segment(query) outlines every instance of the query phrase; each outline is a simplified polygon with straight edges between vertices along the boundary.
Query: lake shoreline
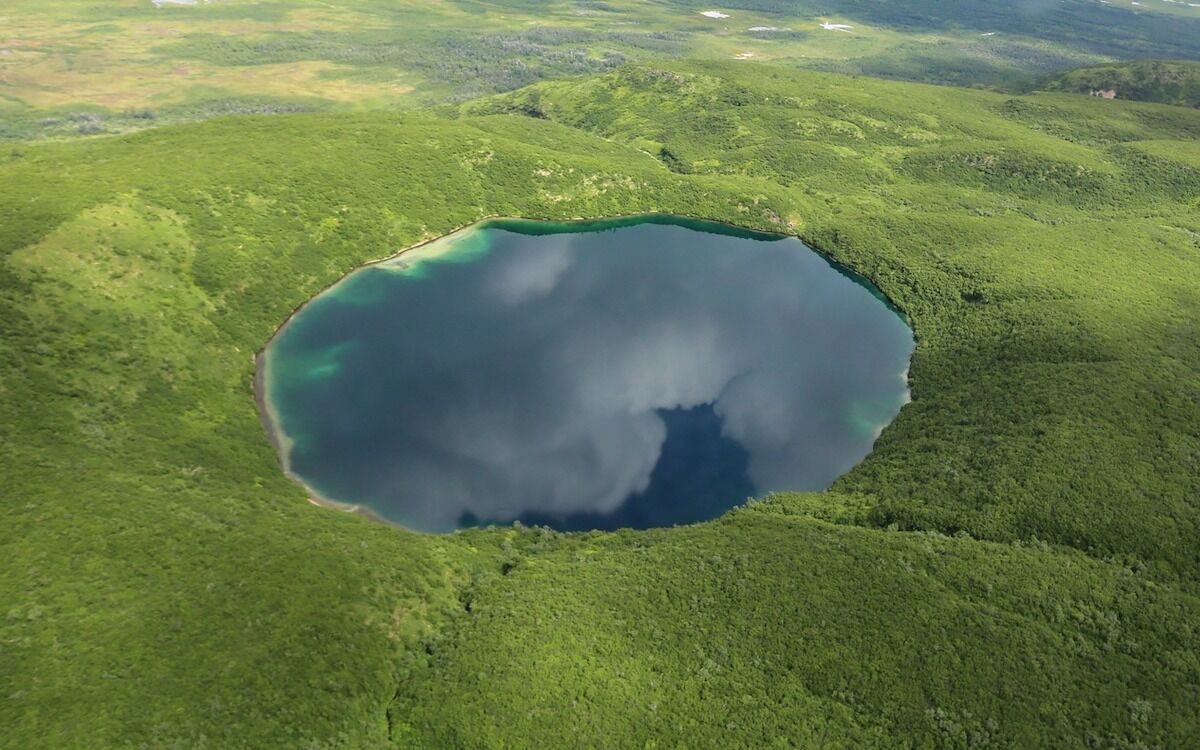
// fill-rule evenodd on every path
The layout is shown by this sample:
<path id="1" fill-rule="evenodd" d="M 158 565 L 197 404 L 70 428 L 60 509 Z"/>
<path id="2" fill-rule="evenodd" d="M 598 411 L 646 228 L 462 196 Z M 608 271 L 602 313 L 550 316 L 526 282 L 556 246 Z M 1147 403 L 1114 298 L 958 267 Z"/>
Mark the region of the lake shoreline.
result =
<path id="1" fill-rule="evenodd" d="M 414 533 L 420 533 L 388 519 L 369 508 L 361 505 L 342 502 L 323 496 L 292 471 L 288 457 L 290 453 L 290 441 L 279 426 L 276 414 L 266 395 L 266 380 L 269 366 L 264 355 L 265 348 L 254 356 L 255 368 L 253 378 L 253 386 L 254 398 L 260 422 L 274 450 L 283 474 L 306 492 L 308 503 L 318 507 L 353 514 L 374 522 Z"/>
<path id="2" fill-rule="evenodd" d="M 443 234 L 414 243 L 388 255 L 366 261 L 350 269 L 336 280 L 319 290 L 291 311 L 252 358 L 254 365 L 252 390 L 260 422 L 274 450 L 281 469 L 285 476 L 305 490 L 309 503 L 315 506 L 358 515 L 371 521 L 414 533 L 425 533 L 388 519 L 369 507 L 328 498 L 318 492 L 292 471 L 290 464 L 290 440 L 281 428 L 278 416 L 267 395 L 270 365 L 266 353 L 271 344 L 311 302 L 329 292 L 358 272 L 371 267 L 393 263 L 402 257 L 475 228 L 484 228 L 491 224 L 549 223 L 558 224 L 613 224 L 614 228 L 639 222 L 673 224 L 677 221 L 690 222 L 719 226 L 758 239 L 797 239 L 840 272 L 863 281 L 878 293 L 884 303 L 904 319 L 916 341 L 916 333 L 910 317 L 869 278 L 833 258 L 826 252 L 810 244 L 797 234 L 746 227 L 726 221 L 653 211 L 642 213 L 595 218 L 581 217 L 558 219 L 515 217 L 491 214 L 458 226 Z M 913 401 L 907 367 L 905 373 L 906 395 L 904 406 Z M 879 432 L 894 421 L 894 416 Z"/>

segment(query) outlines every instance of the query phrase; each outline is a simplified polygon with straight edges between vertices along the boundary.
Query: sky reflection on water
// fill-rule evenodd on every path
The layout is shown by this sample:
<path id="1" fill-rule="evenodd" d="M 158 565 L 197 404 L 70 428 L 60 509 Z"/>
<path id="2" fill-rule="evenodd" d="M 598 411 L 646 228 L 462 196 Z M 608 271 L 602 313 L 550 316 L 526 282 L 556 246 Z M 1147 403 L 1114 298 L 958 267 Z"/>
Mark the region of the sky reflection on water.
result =
<path id="1" fill-rule="evenodd" d="M 878 432 L 908 399 L 904 373 L 913 348 L 912 334 L 900 317 L 867 289 L 795 239 L 768 240 L 691 222 L 666 224 L 659 221 L 603 230 L 565 225 L 482 225 L 448 240 L 458 246 L 438 257 L 436 246 L 392 264 L 359 270 L 305 307 L 269 346 L 267 388 L 277 423 L 290 442 L 289 469 L 318 493 L 333 500 L 362 505 L 411 529 L 440 532 L 466 525 L 517 520 L 569 529 L 659 526 L 704 520 L 768 490 L 820 490 L 867 455 Z M 556 227 L 578 231 L 542 234 Z"/>

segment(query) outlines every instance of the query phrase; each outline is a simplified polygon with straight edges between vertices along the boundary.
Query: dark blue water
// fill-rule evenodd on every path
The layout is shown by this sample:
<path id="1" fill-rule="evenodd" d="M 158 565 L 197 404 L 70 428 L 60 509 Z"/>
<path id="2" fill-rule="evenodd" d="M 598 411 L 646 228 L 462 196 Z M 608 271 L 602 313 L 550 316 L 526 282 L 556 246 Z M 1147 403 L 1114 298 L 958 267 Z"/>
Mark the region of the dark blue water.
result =
<path id="1" fill-rule="evenodd" d="M 303 308 L 267 347 L 262 387 L 289 471 L 322 498 L 363 507 L 411 529 L 436 532 L 515 520 L 567 530 L 657 527 L 706 520 L 769 490 L 821 490 L 869 453 L 875 437 L 907 400 L 906 371 L 914 340 L 903 319 L 860 279 L 829 263 L 796 239 L 750 233 L 700 221 L 658 218 L 581 224 L 494 222 L 474 227 L 388 262 L 355 272 Z"/>

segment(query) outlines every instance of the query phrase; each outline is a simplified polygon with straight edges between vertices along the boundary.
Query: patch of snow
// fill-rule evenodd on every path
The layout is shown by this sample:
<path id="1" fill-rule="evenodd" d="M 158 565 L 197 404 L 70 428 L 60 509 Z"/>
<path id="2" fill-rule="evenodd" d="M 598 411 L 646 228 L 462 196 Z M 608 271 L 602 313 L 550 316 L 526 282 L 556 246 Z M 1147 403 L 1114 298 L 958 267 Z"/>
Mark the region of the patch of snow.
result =
<path id="1" fill-rule="evenodd" d="M 752 32 L 774 32 L 779 30 L 778 27 L 770 26 L 755 26 L 747 29 Z"/>
<path id="2" fill-rule="evenodd" d="M 752 58 L 755 54 L 751 52 L 743 52 L 735 55 L 733 59 L 740 60 L 744 60 Z"/>
<path id="3" fill-rule="evenodd" d="M 729 14 L 714 10 L 700 12 L 703 16 L 716 19 L 725 19 L 730 17 Z"/>
<path id="4" fill-rule="evenodd" d="M 852 33 L 851 30 L 854 26 L 843 24 L 835 24 L 827 22 L 822 22 L 821 28 L 827 30 L 840 31 L 848 33 Z"/>
<path id="5" fill-rule="evenodd" d="M 151 0 L 152 4 L 157 8 L 160 8 L 166 5 L 193 6 L 198 4 L 198 0 Z"/>
<path id="6" fill-rule="evenodd" d="M 986 37 L 990 37 L 996 35 L 997 32 L 986 32 L 988 33 L 983 33 L 979 36 Z"/>

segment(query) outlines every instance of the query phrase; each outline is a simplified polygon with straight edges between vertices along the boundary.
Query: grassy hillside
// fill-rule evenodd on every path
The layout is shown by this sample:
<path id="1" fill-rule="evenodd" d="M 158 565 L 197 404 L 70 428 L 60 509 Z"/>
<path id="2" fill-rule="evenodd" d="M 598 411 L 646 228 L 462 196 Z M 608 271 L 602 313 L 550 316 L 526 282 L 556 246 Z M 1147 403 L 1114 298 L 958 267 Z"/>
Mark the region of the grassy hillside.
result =
<path id="1" fill-rule="evenodd" d="M 1147 60 L 1079 68 L 1052 77 L 1039 85 L 1044 90 L 1097 95 L 1108 95 L 1115 98 L 1192 107 L 1200 107 L 1200 62 Z"/>
<path id="2" fill-rule="evenodd" d="M 0 12 L 0 139 L 59 138 L 123 132 L 229 114 L 409 108 L 437 102 L 461 101 L 550 79 L 609 71 L 624 63 L 688 57 L 821 70 L 957 85 L 1015 87 L 1035 76 L 1088 64 L 1157 56 L 1200 60 L 1200 8 L 1156 2 L 1135 8 L 1123 0 L 1106 6 L 1091 0 L 1003 3 L 984 0 L 879 2 L 875 0 L 737 0 L 721 6 L 725 19 L 702 16 L 714 7 L 698 0 L 643 1 L 413 0 L 211 0 L 109 0 L 103 4 L 73 0 L 7 0 Z M 823 23 L 844 24 L 852 28 L 823 27 Z"/>
<path id="3" fill-rule="evenodd" d="M 599 77 L 552 83 L 434 113 L 307 114 L 223 119 L 118 137 L 0 148 L 0 554 L 10 574 L 0 577 L 0 747 L 374 748 L 379 747 L 1190 747 L 1200 742 L 1200 376 L 1200 112 L 1055 94 L 1022 97 L 723 64 L 630 67 Z M 253 357 L 291 310 L 357 264 L 490 214 L 558 218 L 666 211 L 795 233 L 868 276 L 911 316 L 919 341 L 911 372 L 914 400 L 882 435 L 873 454 L 827 493 L 777 496 L 705 525 L 634 533 L 566 535 L 519 527 L 426 537 L 313 506 L 281 474 L 252 402 Z"/>

